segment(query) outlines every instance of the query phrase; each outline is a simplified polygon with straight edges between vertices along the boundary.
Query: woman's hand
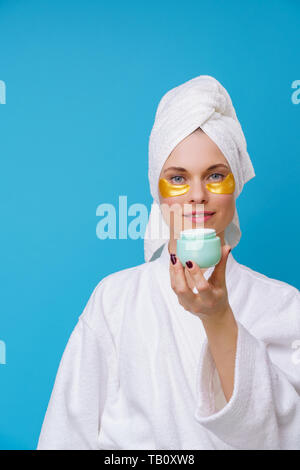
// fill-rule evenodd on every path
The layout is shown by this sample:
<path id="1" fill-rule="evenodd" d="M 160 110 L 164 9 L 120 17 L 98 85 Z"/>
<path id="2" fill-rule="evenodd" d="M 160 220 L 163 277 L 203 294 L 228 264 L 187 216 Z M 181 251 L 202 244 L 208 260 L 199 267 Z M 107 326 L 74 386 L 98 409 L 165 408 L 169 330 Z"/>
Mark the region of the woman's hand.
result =
<path id="1" fill-rule="evenodd" d="M 175 265 L 170 260 L 170 270 L 171 286 L 177 295 L 179 303 L 188 311 L 198 316 L 202 319 L 220 319 L 231 309 L 228 300 L 228 294 L 225 279 L 226 266 L 228 257 L 231 250 L 230 246 L 222 246 L 222 256 L 220 262 L 216 265 L 212 274 L 208 280 L 206 280 L 199 267 L 194 261 L 191 268 L 183 267 L 177 256 Z M 196 294 L 193 292 L 194 286 L 199 291 Z"/>

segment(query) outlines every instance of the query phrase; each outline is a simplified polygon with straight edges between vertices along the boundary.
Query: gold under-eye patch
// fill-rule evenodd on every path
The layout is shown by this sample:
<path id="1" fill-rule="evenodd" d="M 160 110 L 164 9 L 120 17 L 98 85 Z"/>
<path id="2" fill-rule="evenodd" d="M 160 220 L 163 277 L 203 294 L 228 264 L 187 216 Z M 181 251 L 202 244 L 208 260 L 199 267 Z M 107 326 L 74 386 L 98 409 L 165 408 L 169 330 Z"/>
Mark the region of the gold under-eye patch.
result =
<path id="1" fill-rule="evenodd" d="M 159 188 L 161 195 L 165 198 L 177 196 L 184 194 L 189 191 L 190 187 L 188 184 L 180 185 L 175 185 L 170 183 L 165 179 L 161 178 L 159 181 Z"/>
<path id="2" fill-rule="evenodd" d="M 234 177 L 232 173 L 229 173 L 223 181 L 214 183 L 210 183 L 206 184 L 206 187 L 210 192 L 218 194 L 231 194 L 234 192 L 235 188 L 235 182 Z"/>
<path id="3" fill-rule="evenodd" d="M 165 198 L 177 196 L 187 193 L 190 189 L 190 185 L 186 184 L 182 185 L 176 185 L 169 183 L 166 179 L 162 178 L 159 181 L 159 188 L 161 195 Z M 223 181 L 214 183 L 210 183 L 206 184 L 206 187 L 210 192 L 218 194 L 232 194 L 235 189 L 235 182 L 233 174 L 229 173 Z"/>

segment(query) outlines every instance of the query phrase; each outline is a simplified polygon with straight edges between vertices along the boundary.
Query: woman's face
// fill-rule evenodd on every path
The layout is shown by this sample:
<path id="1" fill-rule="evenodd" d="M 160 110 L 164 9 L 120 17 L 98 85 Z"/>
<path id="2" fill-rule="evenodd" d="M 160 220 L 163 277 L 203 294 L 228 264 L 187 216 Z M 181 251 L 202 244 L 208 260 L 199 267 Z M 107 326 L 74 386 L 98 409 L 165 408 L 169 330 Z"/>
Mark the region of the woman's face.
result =
<path id="1" fill-rule="evenodd" d="M 181 230 L 204 227 L 214 229 L 224 245 L 224 231 L 233 218 L 235 210 L 235 201 L 234 194 L 218 194 L 211 192 L 206 188 L 206 184 L 220 182 L 224 180 L 232 170 L 223 154 L 218 147 L 201 129 L 197 129 L 183 140 L 175 147 L 166 161 L 160 173 L 160 178 L 164 178 L 169 183 L 173 185 L 183 185 L 187 184 L 191 187 L 185 194 L 168 197 L 163 197 L 159 191 L 160 203 L 175 216 L 164 217 L 170 228 L 171 233 L 178 240 Z M 198 222 L 187 216 L 194 210 L 199 211 L 210 211 L 214 213 L 208 220 L 204 221 L 202 217 Z M 219 165 L 213 169 L 209 167 Z M 162 208 L 163 216 L 165 210 Z"/>

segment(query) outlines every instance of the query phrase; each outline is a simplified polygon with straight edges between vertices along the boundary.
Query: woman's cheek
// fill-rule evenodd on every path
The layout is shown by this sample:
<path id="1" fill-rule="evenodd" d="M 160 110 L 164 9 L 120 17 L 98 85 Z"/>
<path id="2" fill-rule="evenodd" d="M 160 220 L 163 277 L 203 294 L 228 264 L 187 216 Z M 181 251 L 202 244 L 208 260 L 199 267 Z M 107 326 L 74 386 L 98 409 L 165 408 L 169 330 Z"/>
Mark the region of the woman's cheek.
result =
<path id="1" fill-rule="evenodd" d="M 214 194 L 212 200 L 212 207 L 225 208 L 229 208 L 231 207 L 234 200 L 235 199 L 231 196 L 233 195 L 219 194 Z"/>
<path id="2" fill-rule="evenodd" d="M 160 197 L 161 209 L 162 214 L 164 219 L 169 226 L 172 225 L 176 232 L 182 230 L 183 230 L 183 220 L 182 222 L 183 217 L 184 209 L 182 200 L 183 198 L 179 196 L 175 197 L 166 198 Z"/>
<path id="3" fill-rule="evenodd" d="M 231 221 L 234 215 L 235 209 L 235 200 L 233 196 L 231 195 L 224 195 L 220 194 L 218 195 L 214 195 L 216 196 L 212 202 L 211 207 L 216 211 L 218 215 L 218 219 L 222 221 L 222 224 L 228 225 Z"/>

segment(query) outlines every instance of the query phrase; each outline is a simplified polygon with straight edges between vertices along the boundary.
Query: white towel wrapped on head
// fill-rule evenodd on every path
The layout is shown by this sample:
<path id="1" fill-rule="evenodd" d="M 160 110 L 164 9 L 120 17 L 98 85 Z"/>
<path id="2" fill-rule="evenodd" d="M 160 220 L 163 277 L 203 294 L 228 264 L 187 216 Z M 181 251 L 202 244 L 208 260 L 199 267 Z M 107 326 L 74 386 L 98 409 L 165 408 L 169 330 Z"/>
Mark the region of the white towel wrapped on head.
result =
<path id="1" fill-rule="evenodd" d="M 148 174 L 151 193 L 153 201 L 149 218 L 144 237 L 144 250 L 145 262 L 150 261 L 153 255 L 170 237 L 169 228 L 162 216 L 159 206 L 159 200 L 158 185 L 160 172 L 166 160 L 177 144 L 199 127 L 211 138 L 223 153 L 229 164 L 235 179 L 235 190 L 234 195 L 235 199 L 239 196 L 245 183 L 255 176 L 254 168 L 248 154 L 246 140 L 229 95 L 225 88 L 213 77 L 205 75 L 200 75 L 172 89 L 165 94 L 160 101 L 156 112 L 154 124 L 149 139 L 149 161 Z M 235 210 L 233 221 L 225 228 L 225 242 L 233 248 L 238 244 L 241 234 L 237 210 Z"/>

